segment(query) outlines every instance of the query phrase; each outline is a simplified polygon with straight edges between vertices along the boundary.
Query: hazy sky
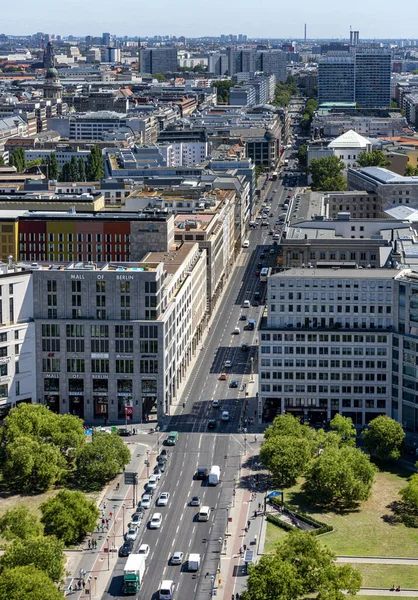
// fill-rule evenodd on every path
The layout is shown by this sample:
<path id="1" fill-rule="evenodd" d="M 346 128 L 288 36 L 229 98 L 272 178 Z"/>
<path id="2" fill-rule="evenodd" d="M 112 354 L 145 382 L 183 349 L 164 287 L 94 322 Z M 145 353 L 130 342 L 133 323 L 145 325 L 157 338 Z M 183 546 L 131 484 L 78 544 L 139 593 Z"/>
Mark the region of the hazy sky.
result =
<path id="1" fill-rule="evenodd" d="M 415 14 L 417 5 L 410 0 L 395 5 L 387 0 L 318 0 L 279 1 L 275 0 L 202 0 L 195 2 L 184 0 L 35 0 L 21 0 L 15 3 L 10 0 L 1 0 L 0 5 L 4 4 L 0 23 L 1 33 L 12 34 L 27 34 L 39 31 L 64 35 L 101 35 L 102 31 L 122 35 L 179 35 L 192 36 L 242 33 L 256 37 L 302 38 L 305 21 L 307 25 L 308 37 L 337 38 L 349 36 L 349 27 L 360 31 L 360 38 L 381 38 L 418 37 Z"/>

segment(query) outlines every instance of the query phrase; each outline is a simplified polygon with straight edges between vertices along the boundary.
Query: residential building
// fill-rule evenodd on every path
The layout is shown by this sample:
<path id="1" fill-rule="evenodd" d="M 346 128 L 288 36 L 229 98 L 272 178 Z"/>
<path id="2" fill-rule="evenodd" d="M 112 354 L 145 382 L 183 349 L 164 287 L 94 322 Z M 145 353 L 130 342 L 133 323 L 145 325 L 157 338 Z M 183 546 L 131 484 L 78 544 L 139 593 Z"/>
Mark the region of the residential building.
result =
<path id="1" fill-rule="evenodd" d="M 256 91 L 254 86 L 250 85 L 244 85 L 231 88 L 230 92 L 229 105 L 246 106 L 254 106 L 256 103 Z"/>
<path id="2" fill-rule="evenodd" d="M 139 52 L 139 73 L 150 74 L 173 72 L 177 71 L 177 48 L 141 48 Z"/>
<path id="3" fill-rule="evenodd" d="M 407 207 L 415 209 L 418 208 L 418 178 L 401 176 L 387 169 L 379 167 L 367 167 L 359 169 L 349 168 L 347 177 L 349 190 L 363 190 L 377 194 L 381 200 L 383 210 L 386 211 L 394 208 L 400 205 L 407 205 Z"/>
<path id="4" fill-rule="evenodd" d="M 353 56 L 342 53 L 340 55 L 334 56 L 326 56 L 319 61 L 318 68 L 318 105 L 330 102 L 355 102 L 355 61 Z"/>

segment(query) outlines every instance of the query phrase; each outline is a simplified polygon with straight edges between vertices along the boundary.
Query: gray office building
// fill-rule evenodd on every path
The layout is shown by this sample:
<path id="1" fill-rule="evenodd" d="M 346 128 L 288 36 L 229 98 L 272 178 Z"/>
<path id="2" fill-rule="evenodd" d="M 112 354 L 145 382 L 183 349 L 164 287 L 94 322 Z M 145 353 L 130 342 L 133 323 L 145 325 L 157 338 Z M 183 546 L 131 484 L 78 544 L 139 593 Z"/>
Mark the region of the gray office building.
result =
<path id="1" fill-rule="evenodd" d="M 139 72 L 151 74 L 159 73 L 176 72 L 177 70 L 177 50 L 174 48 L 141 48 L 139 54 Z"/>
<path id="2" fill-rule="evenodd" d="M 391 96 L 391 52 L 385 49 L 356 47 L 355 56 L 355 101 L 363 108 L 367 108 L 386 107 L 390 106 Z"/>
<path id="3" fill-rule="evenodd" d="M 320 60 L 318 67 L 318 101 L 319 105 L 324 103 L 335 102 L 355 102 L 355 63 L 354 56 L 350 56 L 345 53 L 340 55 L 328 56 Z"/>

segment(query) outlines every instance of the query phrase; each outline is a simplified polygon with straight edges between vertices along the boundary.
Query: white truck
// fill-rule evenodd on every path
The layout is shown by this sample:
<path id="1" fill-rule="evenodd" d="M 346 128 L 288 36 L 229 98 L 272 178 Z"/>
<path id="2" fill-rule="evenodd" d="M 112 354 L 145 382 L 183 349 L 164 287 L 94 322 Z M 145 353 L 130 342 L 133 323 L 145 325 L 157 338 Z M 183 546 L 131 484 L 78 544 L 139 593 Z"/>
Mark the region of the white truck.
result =
<path id="1" fill-rule="evenodd" d="M 214 464 L 211 468 L 208 478 L 208 485 L 215 486 L 219 483 L 220 479 L 220 467 Z"/>
<path id="2" fill-rule="evenodd" d="M 188 571 L 198 571 L 200 567 L 200 563 L 201 559 L 200 554 L 190 553 L 188 557 Z"/>
<path id="3" fill-rule="evenodd" d="M 136 595 L 141 586 L 145 570 L 146 558 L 144 554 L 130 554 L 125 564 L 123 575 L 123 593 L 126 595 Z"/>

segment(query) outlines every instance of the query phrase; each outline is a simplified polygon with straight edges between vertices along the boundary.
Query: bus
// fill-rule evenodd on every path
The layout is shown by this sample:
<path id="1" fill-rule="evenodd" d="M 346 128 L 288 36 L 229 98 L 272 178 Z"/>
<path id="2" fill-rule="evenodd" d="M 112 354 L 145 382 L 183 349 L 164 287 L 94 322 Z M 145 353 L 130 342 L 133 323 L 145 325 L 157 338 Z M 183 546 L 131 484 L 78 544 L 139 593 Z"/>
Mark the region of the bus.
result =
<path id="1" fill-rule="evenodd" d="M 263 281 L 266 282 L 271 270 L 270 268 L 262 268 L 260 274 L 260 281 L 263 282 Z"/>
<path id="2" fill-rule="evenodd" d="M 170 446 L 175 446 L 178 439 L 178 432 L 174 431 L 172 432 L 170 432 L 166 441 L 166 444 Z"/>

